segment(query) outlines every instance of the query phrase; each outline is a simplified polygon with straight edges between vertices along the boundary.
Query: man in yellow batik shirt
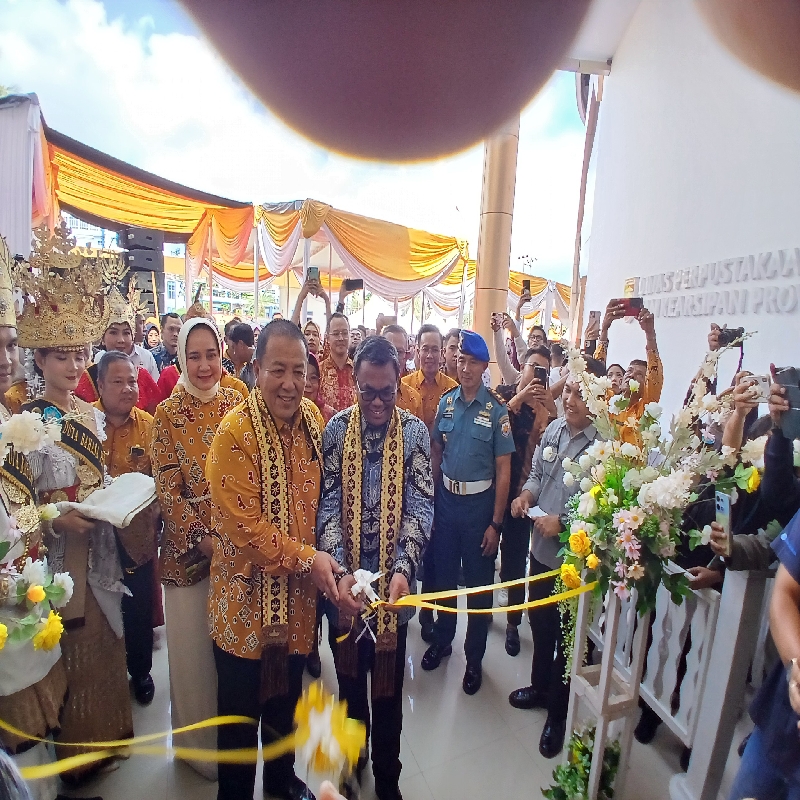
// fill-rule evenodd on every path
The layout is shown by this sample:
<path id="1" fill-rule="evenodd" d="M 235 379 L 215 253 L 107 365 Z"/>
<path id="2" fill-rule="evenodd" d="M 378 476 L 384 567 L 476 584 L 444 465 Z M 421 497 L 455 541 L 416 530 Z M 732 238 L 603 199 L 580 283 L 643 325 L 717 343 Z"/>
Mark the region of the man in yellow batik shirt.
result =
<path id="1" fill-rule="evenodd" d="M 643 308 L 638 313 L 637 320 L 646 337 L 646 354 L 647 360 L 635 359 L 631 361 L 623 379 L 621 393 L 628 405 L 612 416 L 616 421 L 622 424 L 630 420 L 631 424 L 621 428 L 622 440 L 639 445 L 638 422 L 644 414 L 645 407 L 650 403 L 659 403 L 663 384 L 663 367 L 658 351 L 656 337 L 654 316 L 648 309 Z M 614 320 L 624 318 L 626 314 L 626 306 L 618 300 L 611 300 L 606 309 L 594 358 L 606 364 L 609 342 L 609 329 Z"/>
<path id="2" fill-rule="evenodd" d="M 423 419 L 430 432 L 432 428 L 440 400 L 444 393 L 458 386 L 458 383 L 440 371 L 440 366 L 443 342 L 443 337 L 436 326 L 429 324 L 424 324 L 419 329 L 416 339 L 420 369 L 406 376 L 402 380 L 403 384 L 410 386 L 418 391 L 422 398 L 423 410 Z"/>
<path id="3" fill-rule="evenodd" d="M 154 683 L 151 675 L 153 643 L 153 617 L 156 547 L 154 511 L 159 507 L 155 504 L 137 514 L 127 528 L 115 530 L 125 586 L 132 592 L 122 598 L 122 605 L 127 665 L 135 698 L 141 705 L 148 705 L 154 698 Z M 153 420 L 150 414 L 136 407 L 139 395 L 137 369 L 127 354 L 110 350 L 99 363 L 97 376 L 100 399 L 93 404 L 105 414 L 106 438 L 103 444 L 106 468 L 112 478 L 132 472 L 152 475 L 149 449 Z"/>
<path id="4" fill-rule="evenodd" d="M 263 743 L 292 732 L 294 710 L 302 689 L 302 675 L 316 630 L 317 588 L 338 603 L 336 576 L 344 571 L 328 553 L 316 551 L 315 523 L 321 487 L 323 422 L 317 407 L 303 396 L 307 363 L 307 345 L 300 329 L 287 320 L 274 320 L 260 332 L 254 365 L 257 385 L 246 401 L 228 413 L 220 425 L 210 449 L 206 472 L 214 508 L 214 549 L 211 566 L 210 617 L 218 684 L 218 714 L 242 715 L 261 721 Z M 306 784 L 294 775 L 294 751 L 263 766 L 263 790 L 266 795 L 294 800 L 313 797 Z M 218 800 L 236 800 L 253 795 L 257 765 L 220 764 Z M 256 748 L 258 729 L 251 725 L 228 725 L 218 728 L 218 749 Z"/>

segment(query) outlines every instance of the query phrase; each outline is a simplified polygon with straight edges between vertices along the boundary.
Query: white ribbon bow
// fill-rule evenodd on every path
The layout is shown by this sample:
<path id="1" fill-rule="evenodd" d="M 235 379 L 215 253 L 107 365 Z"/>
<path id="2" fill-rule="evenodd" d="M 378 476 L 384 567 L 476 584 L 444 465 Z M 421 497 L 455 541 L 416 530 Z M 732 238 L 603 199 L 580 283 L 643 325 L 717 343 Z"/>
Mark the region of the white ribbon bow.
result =
<path id="1" fill-rule="evenodd" d="M 379 597 L 372 587 L 371 584 L 383 576 L 382 572 L 371 573 L 369 570 L 359 569 L 353 573 L 356 583 L 352 586 L 351 591 L 354 598 L 358 598 L 362 594 L 372 603 L 378 601 Z"/>

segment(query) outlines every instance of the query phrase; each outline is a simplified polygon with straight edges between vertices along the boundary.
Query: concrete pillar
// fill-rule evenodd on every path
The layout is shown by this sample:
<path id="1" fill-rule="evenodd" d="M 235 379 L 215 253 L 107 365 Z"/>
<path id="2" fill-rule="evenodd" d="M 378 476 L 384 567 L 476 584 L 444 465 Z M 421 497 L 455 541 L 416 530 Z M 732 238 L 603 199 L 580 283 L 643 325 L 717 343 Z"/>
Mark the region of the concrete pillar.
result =
<path id="1" fill-rule="evenodd" d="M 491 312 L 503 312 L 507 310 L 508 285 L 512 226 L 519 134 L 519 116 L 504 125 L 485 143 L 480 225 L 478 246 L 473 328 L 486 339 L 491 356 L 490 368 L 493 386 L 501 381 L 497 365 L 490 322 Z"/>

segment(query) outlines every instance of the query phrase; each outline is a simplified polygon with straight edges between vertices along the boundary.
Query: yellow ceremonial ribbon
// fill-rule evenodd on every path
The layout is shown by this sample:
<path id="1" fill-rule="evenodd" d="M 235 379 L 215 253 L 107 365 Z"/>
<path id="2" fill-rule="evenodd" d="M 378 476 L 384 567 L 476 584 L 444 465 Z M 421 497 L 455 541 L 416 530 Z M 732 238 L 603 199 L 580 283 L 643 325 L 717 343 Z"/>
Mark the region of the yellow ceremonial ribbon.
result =
<path id="1" fill-rule="evenodd" d="M 385 605 L 394 607 L 405 606 L 430 609 L 449 613 L 482 614 L 505 613 L 511 611 L 526 610 L 555 603 L 575 597 L 592 590 L 598 585 L 597 581 L 541 599 L 528 601 L 514 605 L 482 609 L 442 606 L 432 601 L 468 596 L 506 588 L 510 588 L 558 576 L 561 570 L 557 569 L 544 573 L 485 586 L 406 595 L 400 598 L 392 605 L 380 599 L 369 605 L 367 610 L 371 611 Z M 351 634 L 354 620 L 351 620 L 351 630 L 336 639 L 337 643 L 343 641 Z"/>
<path id="2" fill-rule="evenodd" d="M 89 748 L 96 752 L 77 754 L 50 764 L 21 768 L 22 777 L 27 780 L 34 780 L 53 776 L 75 768 L 107 759 L 122 751 L 126 754 L 164 755 L 187 759 L 213 761 L 227 763 L 256 763 L 259 752 L 254 749 L 222 751 L 175 747 L 153 747 L 144 745 L 149 742 L 183 733 L 221 725 L 238 724 L 257 724 L 251 717 L 228 715 L 213 718 L 172 730 L 119 740 L 88 742 L 58 742 L 59 746 Z M 294 739 L 292 735 L 263 748 L 265 753 L 265 759 L 278 757 L 294 747 Z M 30 735 L 0 719 L 0 728 L 14 735 L 28 740 L 47 743 L 51 740 Z"/>

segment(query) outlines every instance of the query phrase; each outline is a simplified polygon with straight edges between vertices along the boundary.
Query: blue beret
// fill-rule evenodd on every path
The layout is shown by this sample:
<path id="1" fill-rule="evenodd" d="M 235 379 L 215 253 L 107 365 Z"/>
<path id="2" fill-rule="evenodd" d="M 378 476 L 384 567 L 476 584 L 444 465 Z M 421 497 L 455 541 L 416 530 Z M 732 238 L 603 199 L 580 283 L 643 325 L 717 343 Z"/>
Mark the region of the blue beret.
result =
<path id="1" fill-rule="evenodd" d="M 461 330 L 459 346 L 461 351 L 465 354 L 470 355 L 480 361 L 486 362 L 490 361 L 489 351 L 486 343 L 482 336 L 472 331 L 466 330 Z"/>

